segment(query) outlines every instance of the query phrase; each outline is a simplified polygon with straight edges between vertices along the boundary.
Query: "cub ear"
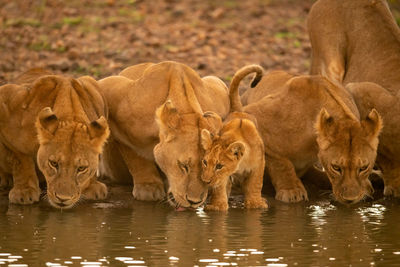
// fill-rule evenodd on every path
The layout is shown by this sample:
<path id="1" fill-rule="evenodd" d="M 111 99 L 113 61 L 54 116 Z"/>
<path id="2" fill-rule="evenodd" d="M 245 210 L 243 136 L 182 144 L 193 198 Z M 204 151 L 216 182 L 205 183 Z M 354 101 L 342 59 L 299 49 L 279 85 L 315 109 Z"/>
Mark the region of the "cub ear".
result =
<path id="1" fill-rule="evenodd" d="M 371 111 L 366 118 L 366 119 L 361 121 L 361 124 L 363 128 L 367 134 L 369 141 L 373 147 L 377 147 L 378 145 L 378 137 L 383 127 L 383 121 L 376 109 L 372 109 Z"/>
<path id="2" fill-rule="evenodd" d="M 227 150 L 231 158 L 235 159 L 239 161 L 242 157 L 244 155 L 245 149 L 245 145 L 241 141 L 237 141 L 229 145 Z"/>
<path id="3" fill-rule="evenodd" d="M 91 122 L 88 127 L 88 132 L 91 139 L 91 143 L 98 149 L 100 154 L 102 147 L 109 136 L 110 132 L 107 121 L 104 116 L 101 116 L 100 118 Z"/>
<path id="4" fill-rule="evenodd" d="M 223 124 L 222 122 L 222 118 L 216 113 L 211 111 L 206 111 L 208 112 L 203 113 L 203 115 L 200 119 L 199 124 L 199 128 L 202 129 L 207 129 L 211 134 L 215 136 L 218 135 L 218 134 L 221 129 Z"/>
<path id="5" fill-rule="evenodd" d="M 36 123 L 36 127 L 38 135 L 39 143 L 43 144 L 47 142 L 53 138 L 54 134 L 58 127 L 59 121 L 57 117 L 49 106 L 40 111 L 37 117 Z"/>
<path id="6" fill-rule="evenodd" d="M 330 116 L 330 115 L 324 107 L 320 112 L 318 116 L 315 124 L 315 128 L 317 132 L 317 142 L 321 149 L 326 149 L 329 145 L 330 144 L 329 137 L 329 133 L 331 130 L 334 124 L 334 118 Z"/>
<path id="7" fill-rule="evenodd" d="M 202 129 L 201 132 L 201 144 L 204 150 L 207 150 L 211 148 L 212 142 L 212 134 L 206 129 Z"/>

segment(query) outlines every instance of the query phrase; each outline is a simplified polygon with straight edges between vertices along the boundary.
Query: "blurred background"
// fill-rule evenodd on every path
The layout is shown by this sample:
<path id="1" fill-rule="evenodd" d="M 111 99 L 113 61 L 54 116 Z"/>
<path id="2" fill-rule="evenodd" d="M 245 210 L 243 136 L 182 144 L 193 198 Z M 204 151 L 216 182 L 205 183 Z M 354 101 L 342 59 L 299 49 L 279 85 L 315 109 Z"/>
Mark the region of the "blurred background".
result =
<path id="1" fill-rule="evenodd" d="M 45 67 L 57 73 L 62 73 L 77 77 L 84 75 L 91 75 L 98 79 L 118 73 L 125 67 L 143 62 L 157 62 L 167 60 L 175 60 L 186 64 L 193 68 L 203 76 L 213 74 L 229 82 L 235 71 L 247 64 L 260 64 L 267 69 L 281 69 L 296 73 L 308 73 L 310 57 L 310 46 L 306 30 L 305 19 L 314 0 L 168 0 L 93 0 L 20 0 L 14 1 L 0 0 L 0 85 L 10 81 L 23 71 L 33 67 Z M 400 24 L 400 0 L 389 0 L 395 18 Z"/>

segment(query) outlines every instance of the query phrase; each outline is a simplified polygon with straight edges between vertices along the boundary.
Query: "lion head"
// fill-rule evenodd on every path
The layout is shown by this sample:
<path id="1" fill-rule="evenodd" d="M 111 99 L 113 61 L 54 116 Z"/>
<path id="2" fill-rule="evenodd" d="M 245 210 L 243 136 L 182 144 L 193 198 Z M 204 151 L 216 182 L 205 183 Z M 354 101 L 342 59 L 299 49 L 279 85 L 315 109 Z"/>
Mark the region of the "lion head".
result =
<path id="1" fill-rule="evenodd" d="M 199 114 L 195 112 L 189 113 L 180 113 L 174 106 L 172 102 L 169 100 L 156 110 L 156 120 L 159 126 L 159 135 L 160 141 L 154 148 L 154 154 L 157 164 L 166 175 L 169 183 L 168 197 L 169 203 L 176 207 L 191 208 L 196 208 L 203 204 L 207 197 L 208 187 L 200 178 L 201 170 L 200 162 L 202 158 L 202 152 L 199 138 L 201 129 L 208 128 L 211 132 L 214 129 L 219 128 L 222 122 L 218 115 L 214 116 L 214 112 L 207 112 L 203 114 Z"/>
<path id="2" fill-rule="evenodd" d="M 366 119 L 360 122 L 355 120 L 336 120 L 324 109 L 322 109 L 316 121 L 317 139 L 319 147 L 318 157 L 326 172 L 331 182 L 334 196 L 339 202 L 349 204 L 358 202 L 366 196 L 371 196 L 374 191 L 368 178 L 373 169 L 377 153 L 378 139 L 379 134 L 382 128 L 382 120 L 375 108 L 370 112 Z"/>
<path id="3" fill-rule="evenodd" d="M 47 194 L 50 204 L 58 208 L 71 208 L 80 198 L 82 193 L 88 186 L 91 180 L 95 177 L 99 162 L 99 157 L 103 146 L 109 134 L 109 129 L 106 119 L 102 116 L 98 119 L 89 123 L 79 122 L 71 120 L 62 120 L 57 117 L 50 107 L 45 107 L 38 115 L 36 123 L 36 127 L 39 141 L 39 148 L 37 154 L 37 160 L 39 169 L 43 173 L 47 183 Z"/>
<path id="4" fill-rule="evenodd" d="M 226 179 L 238 169 L 240 161 L 244 154 L 245 150 L 245 146 L 243 142 L 231 140 L 222 136 L 214 136 L 207 129 L 203 129 L 201 133 L 201 143 L 205 153 L 202 162 L 202 174 L 201 179 L 207 184 L 214 187 L 224 186 Z"/>

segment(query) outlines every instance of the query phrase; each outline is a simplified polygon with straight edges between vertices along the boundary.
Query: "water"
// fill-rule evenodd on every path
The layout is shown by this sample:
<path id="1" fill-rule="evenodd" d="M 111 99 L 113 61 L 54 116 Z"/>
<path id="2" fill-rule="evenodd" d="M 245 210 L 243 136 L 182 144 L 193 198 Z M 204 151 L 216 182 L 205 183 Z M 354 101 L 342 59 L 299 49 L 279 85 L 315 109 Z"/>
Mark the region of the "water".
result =
<path id="1" fill-rule="evenodd" d="M 82 203 L 71 210 L 61 211 L 48 206 L 45 201 L 31 206 L 8 205 L 4 200 L 0 206 L 0 265 L 9 266 L 397 266 L 400 262 L 400 207 L 397 201 L 378 200 L 351 207 L 333 204 L 327 199 L 318 199 L 299 204 L 286 204 L 275 201 L 269 197 L 271 207 L 268 211 L 242 209 L 239 197 L 233 204 L 237 208 L 231 208 L 228 213 L 197 211 L 176 212 L 165 205 L 153 203 L 146 203 L 132 200 L 129 188 L 116 188 L 108 202 L 100 203 Z"/>

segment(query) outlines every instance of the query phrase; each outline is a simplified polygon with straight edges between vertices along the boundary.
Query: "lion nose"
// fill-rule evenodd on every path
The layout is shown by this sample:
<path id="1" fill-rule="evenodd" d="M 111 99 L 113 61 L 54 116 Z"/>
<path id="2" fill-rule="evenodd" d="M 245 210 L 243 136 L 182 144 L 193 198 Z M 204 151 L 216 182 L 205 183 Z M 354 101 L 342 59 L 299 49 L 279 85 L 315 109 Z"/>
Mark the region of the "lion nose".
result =
<path id="1" fill-rule="evenodd" d="M 189 203 L 191 205 L 195 205 L 199 204 L 204 200 L 202 200 L 204 196 L 204 193 L 202 193 L 200 197 L 200 200 L 198 201 L 193 200 L 189 199 L 187 195 L 186 194 L 186 199 Z"/>
<path id="2" fill-rule="evenodd" d="M 206 184 L 210 184 L 212 180 L 211 178 L 207 179 L 202 176 L 201 178 L 202 179 L 200 180 Z"/>
<path id="3" fill-rule="evenodd" d="M 65 202 L 71 199 L 71 197 L 57 194 L 56 192 L 55 195 L 55 196 L 57 199 L 58 200 L 61 202 Z"/>
<path id="4" fill-rule="evenodd" d="M 359 192 L 353 188 L 343 187 L 340 196 L 341 194 L 342 199 L 348 204 L 354 203 L 359 197 Z"/>
<path id="5" fill-rule="evenodd" d="M 350 200 L 344 199 L 343 203 L 346 204 L 350 205 L 351 204 L 355 203 L 355 201 L 354 200 Z"/>

